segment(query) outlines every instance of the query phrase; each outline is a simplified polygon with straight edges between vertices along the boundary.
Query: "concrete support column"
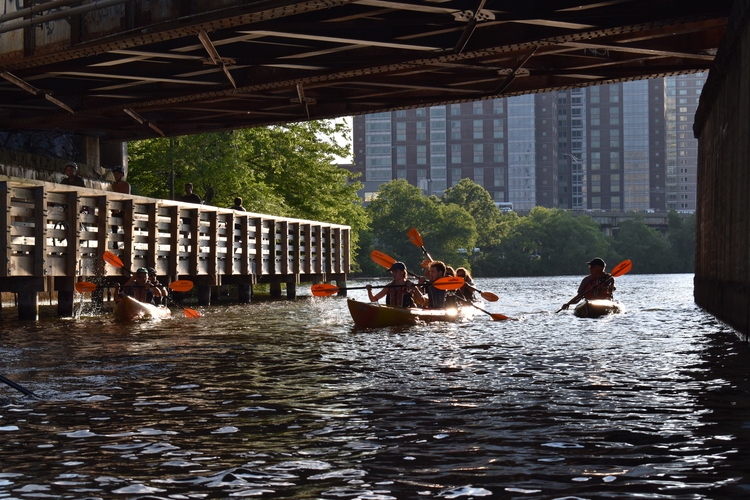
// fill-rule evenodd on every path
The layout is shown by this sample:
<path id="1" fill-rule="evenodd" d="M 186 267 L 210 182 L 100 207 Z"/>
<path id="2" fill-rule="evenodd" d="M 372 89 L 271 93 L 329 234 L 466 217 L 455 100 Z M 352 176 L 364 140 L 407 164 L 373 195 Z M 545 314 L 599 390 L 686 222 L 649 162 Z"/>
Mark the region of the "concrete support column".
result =
<path id="1" fill-rule="evenodd" d="M 38 320 L 38 314 L 39 310 L 38 303 L 38 296 L 37 292 L 18 292 L 18 319 L 24 321 L 28 320 L 33 321 Z"/>
<path id="2" fill-rule="evenodd" d="M 336 281 L 336 286 L 340 288 L 339 292 L 336 294 L 339 296 L 347 296 L 346 283 L 346 279 L 340 278 L 339 277 Z"/>
<path id="3" fill-rule="evenodd" d="M 70 277 L 56 277 L 54 280 L 54 288 L 57 292 L 58 296 L 58 315 L 61 317 L 72 317 L 74 314 L 74 300 L 75 296 L 74 289 L 76 278 Z"/>
<path id="4" fill-rule="evenodd" d="M 240 303 L 251 303 L 253 293 L 252 289 L 252 285 L 246 284 L 238 284 L 239 295 L 238 299 Z"/>

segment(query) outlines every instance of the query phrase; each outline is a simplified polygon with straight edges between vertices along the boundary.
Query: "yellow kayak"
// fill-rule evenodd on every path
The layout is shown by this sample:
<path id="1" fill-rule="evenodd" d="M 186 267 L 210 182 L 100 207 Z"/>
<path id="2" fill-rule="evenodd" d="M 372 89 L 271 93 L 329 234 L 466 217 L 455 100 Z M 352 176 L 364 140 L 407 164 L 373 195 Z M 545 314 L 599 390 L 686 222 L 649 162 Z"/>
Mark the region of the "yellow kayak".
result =
<path id="1" fill-rule="evenodd" d="M 156 306 L 152 304 L 140 302 L 130 296 L 126 296 L 116 304 L 114 310 L 114 315 L 116 319 L 123 321 L 134 321 L 144 319 L 166 319 L 171 317 L 171 313 L 170 309 L 164 306 Z"/>
<path id="2" fill-rule="evenodd" d="M 347 302 L 350 313 L 356 326 L 361 328 L 394 326 L 415 324 L 419 322 L 440 321 L 450 322 L 473 317 L 475 309 L 468 307 L 453 309 L 425 309 L 400 307 L 364 302 L 348 299 Z"/>

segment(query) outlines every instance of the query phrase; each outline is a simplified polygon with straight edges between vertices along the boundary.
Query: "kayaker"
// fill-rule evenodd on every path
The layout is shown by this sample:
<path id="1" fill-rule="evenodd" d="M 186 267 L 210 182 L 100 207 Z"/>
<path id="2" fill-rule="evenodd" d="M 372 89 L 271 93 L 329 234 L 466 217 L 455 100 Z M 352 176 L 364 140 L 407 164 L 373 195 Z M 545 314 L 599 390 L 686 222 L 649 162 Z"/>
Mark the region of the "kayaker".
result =
<path id="1" fill-rule="evenodd" d="M 419 277 L 419 284 L 426 288 L 426 294 L 423 294 L 418 287 L 414 287 L 410 291 L 416 303 L 428 308 L 445 308 L 446 291 L 438 289 L 429 285 L 428 280 L 424 277 Z M 431 261 L 426 273 L 431 283 L 441 278 L 445 277 L 446 265 L 440 261 Z"/>
<path id="2" fill-rule="evenodd" d="M 372 285 L 368 284 L 366 287 L 371 302 L 376 302 L 381 298 L 385 296 L 387 305 L 393 305 L 403 307 L 414 307 L 415 303 L 409 291 L 410 288 L 414 288 L 414 284 L 407 279 L 407 270 L 406 265 L 402 262 L 394 262 L 388 270 L 393 275 L 393 281 L 388 284 L 380 291 L 374 295 L 372 291 Z"/>
<path id="3" fill-rule="evenodd" d="M 567 310 L 571 304 L 575 304 L 583 298 L 590 300 L 600 299 L 611 300 L 613 292 L 616 288 L 614 283 L 614 279 L 611 274 L 605 272 L 606 264 L 601 258 L 594 258 L 588 263 L 590 274 L 583 279 L 579 286 L 577 295 L 580 296 L 577 300 L 571 301 L 563 305 L 561 308 Z"/>
<path id="4" fill-rule="evenodd" d="M 152 302 L 157 305 L 162 304 L 166 305 L 166 298 L 168 294 L 167 290 L 162 283 L 158 280 L 157 273 L 155 269 L 150 267 L 148 270 L 148 280 L 150 284 L 154 287 L 154 296 Z"/>
<path id="5" fill-rule="evenodd" d="M 463 267 L 459 267 L 456 271 L 456 276 L 464 279 L 466 284 L 463 287 L 456 291 L 457 295 L 465 300 L 473 302 L 475 300 L 473 287 L 473 281 L 471 276 L 468 270 Z"/>
<path id="6" fill-rule="evenodd" d="M 118 287 L 118 292 L 114 298 L 118 302 L 127 295 L 141 302 L 147 303 L 151 303 L 157 289 L 148 281 L 148 269 L 144 267 L 137 269 L 136 273 L 124 284 L 120 287 Z"/>

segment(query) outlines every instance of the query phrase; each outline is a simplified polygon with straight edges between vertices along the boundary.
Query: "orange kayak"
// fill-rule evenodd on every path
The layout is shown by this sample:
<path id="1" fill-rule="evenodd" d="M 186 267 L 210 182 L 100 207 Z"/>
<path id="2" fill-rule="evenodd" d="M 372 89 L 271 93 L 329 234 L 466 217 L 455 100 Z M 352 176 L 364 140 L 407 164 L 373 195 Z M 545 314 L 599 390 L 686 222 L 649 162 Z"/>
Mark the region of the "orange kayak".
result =
<path id="1" fill-rule="evenodd" d="M 398 307 L 364 302 L 348 299 L 347 302 L 350 313 L 356 326 L 361 328 L 394 326 L 415 324 L 420 322 L 441 321 L 446 321 L 450 322 L 473 317 L 475 308 L 445 309 L 426 309 Z"/>
<path id="2" fill-rule="evenodd" d="M 166 319 L 171 317 L 171 313 L 170 309 L 164 306 L 156 306 L 152 304 L 140 302 L 130 296 L 126 296 L 116 304 L 114 310 L 114 315 L 116 319 L 123 321 L 134 321 L 142 319 Z"/>

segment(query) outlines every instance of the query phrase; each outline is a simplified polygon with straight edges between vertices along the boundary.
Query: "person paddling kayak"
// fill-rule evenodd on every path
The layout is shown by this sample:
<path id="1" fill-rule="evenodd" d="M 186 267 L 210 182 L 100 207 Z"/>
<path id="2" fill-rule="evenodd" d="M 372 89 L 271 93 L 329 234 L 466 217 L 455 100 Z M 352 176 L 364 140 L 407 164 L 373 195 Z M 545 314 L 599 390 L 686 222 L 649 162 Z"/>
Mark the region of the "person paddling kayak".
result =
<path id="1" fill-rule="evenodd" d="M 611 300 L 613 292 L 616 288 L 614 282 L 614 277 L 610 274 L 605 272 L 606 264 L 601 258 L 593 258 L 588 264 L 591 273 L 582 280 L 578 289 L 577 300 L 571 301 L 563 305 L 562 309 L 567 310 L 571 304 L 575 304 L 583 298 L 590 300 L 602 299 Z"/>
<path id="2" fill-rule="evenodd" d="M 388 270 L 393 275 L 393 281 L 388 284 L 377 294 L 373 294 L 372 289 L 372 285 L 367 285 L 368 296 L 371 302 L 376 302 L 381 298 L 385 296 L 387 305 L 391 305 L 403 307 L 414 307 L 414 301 L 408 290 L 415 285 L 407 279 L 407 270 L 406 265 L 402 262 L 394 262 Z"/>

